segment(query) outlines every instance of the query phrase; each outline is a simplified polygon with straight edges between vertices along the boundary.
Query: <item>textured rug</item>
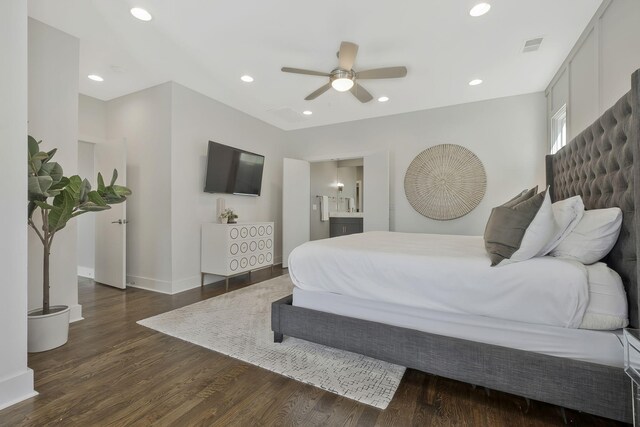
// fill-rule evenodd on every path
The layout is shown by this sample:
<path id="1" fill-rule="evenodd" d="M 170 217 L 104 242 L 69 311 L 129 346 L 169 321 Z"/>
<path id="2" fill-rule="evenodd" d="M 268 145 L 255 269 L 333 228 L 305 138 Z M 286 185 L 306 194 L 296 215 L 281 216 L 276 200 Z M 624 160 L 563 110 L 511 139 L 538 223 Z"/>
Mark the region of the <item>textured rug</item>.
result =
<path id="1" fill-rule="evenodd" d="M 270 327 L 271 303 L 291 293 L 293 286 L 287 275 L 270 280 L 140 321 L 139 324 L 169 335 L 261 367 L 288 377 L 381 409 L 386 408 L 393 396 L 405 371 L 403 367 L 356 354 L 289 337 L 279 344 L 274 343 Z"/>

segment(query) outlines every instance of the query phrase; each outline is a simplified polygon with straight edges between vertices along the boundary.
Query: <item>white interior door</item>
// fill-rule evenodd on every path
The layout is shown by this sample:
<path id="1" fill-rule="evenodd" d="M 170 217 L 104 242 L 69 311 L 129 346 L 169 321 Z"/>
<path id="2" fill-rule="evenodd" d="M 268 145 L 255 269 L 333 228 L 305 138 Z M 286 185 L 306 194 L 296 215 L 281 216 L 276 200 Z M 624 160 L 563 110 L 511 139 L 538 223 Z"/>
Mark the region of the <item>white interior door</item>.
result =
<path id="1" fill-rule="evenodd" d="M 306 161 L 286 158 L 283 161 L 283 229 L 283 268 L 288 268 L 288 256 L 294 248 L 310 240 L 310 163 Z"/>
<path id="2" fill-rule="evenodd" d="M 385 151 L 375 153 L 364 157 L 363 164 L 364 183 L 363 187 L 363 208 L 364 216 L 363 227 L 365 232 L 370 231 L 389 231 L 389 153 Z"/>
<path id="3" fill-rule="evenodd" d="M 95 281 L 118 288 L 125 289 L 126 285 L 126 203 L 112 205 L 111 209 L 96 213 L 95 256 Z M 111 141 L 95 145 L 95 173 L 101 172 L 107 186 L 111 178 L 114 167 L 118 172 L 117 184 L 126 186 L 126 147 L 124 141 Z"/>

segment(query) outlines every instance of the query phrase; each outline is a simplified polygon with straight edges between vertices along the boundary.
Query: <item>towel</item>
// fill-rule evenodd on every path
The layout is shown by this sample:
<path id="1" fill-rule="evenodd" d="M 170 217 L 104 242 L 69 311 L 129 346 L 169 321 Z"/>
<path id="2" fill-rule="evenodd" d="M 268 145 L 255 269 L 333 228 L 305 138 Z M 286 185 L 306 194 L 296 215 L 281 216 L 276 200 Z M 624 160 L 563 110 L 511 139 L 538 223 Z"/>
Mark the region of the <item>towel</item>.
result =
<path id="1" fill-rule="evenodd" d="M 321 195 L 321 221 L 324 222 L 329 220 L 329 201 L 328 196 L 323 195 L 322 197 Z"/>
<path id="2" fill-rule="evenodd" d="M 348 198 L 347 201 L 347 208 L 348 212 L 355 212 L 355 203 L 354 198 Z"/>

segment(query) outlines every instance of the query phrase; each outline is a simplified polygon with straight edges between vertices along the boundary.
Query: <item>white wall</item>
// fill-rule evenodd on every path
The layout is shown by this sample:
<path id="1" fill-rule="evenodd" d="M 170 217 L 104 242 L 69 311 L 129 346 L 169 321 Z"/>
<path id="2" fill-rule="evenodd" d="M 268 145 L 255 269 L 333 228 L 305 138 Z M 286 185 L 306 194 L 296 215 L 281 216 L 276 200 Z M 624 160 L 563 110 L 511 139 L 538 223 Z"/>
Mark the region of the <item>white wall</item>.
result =
<path id="1" fill-rule="evenodd" d="M 94 278 L 95 268 L 95 227 L 96 223 L 94 214 L 86 214 L 77 217 L 77 251 L 78 255 L 77 259 L 78 273 L 79 276 Z M 91 184 L 92 188 L 96 188 L 96 183 L 94 163 L 94 144 L 88 142 L 78 141 L 78 174 L 83 178 L 88 179 Z"/>
<path id="2" fill-rule="evenodd" d="M 529 188 L 537 184 L 544 186 L 544 163 L 546 132 L 545 120 L 546 110 L 544 93 L 536 93 L 467 104 L 288 132 L 288 157 L 307 159 L 320 158 L 324 156 L 345 157 L 381 150 L 388 150 L 390 154 L 390 213 L 391 229 L 397 231 L 478 235 L 483 233 L 491 208 L 502 203 L 524 188 Z M 404 194 L 404 175 L 409 164 L 423 149 L 443 143 L 459 144 L 473 151 L 483 163 L 487 173 L 487 192 L 479 206 L 465 217 L 450 221 L 436 221 L 423 217 L 410 206 Z"/>
<path id="3" fill-rule="evenodd" d="M 106 141 L 107 137 L 107 102 L 95 98 L 80 94 L 78 98 L 79 100 L 79 119 L 78 128 L 80 140 L 95 143 L 100 143 Z"/>
<path id="4" fill-rule="evenodd" d="M 134 192 L 127 202 L 127 282 L 134 282 L 138 286 L 170 293 L 172 280 L 171 235 L 171 126 L 171 83 L 167 83 L 112 100 L 107 103 L 107 140 L 127 141 L 127 186 Z"/>
<path id="5" fill-rule="evenodd" d="M 567 139 L 571 140 L 592 123 L 630 89 L 631 74 L 640 67 L 640 50 L 637 45 L 640 35 L 640 0 L 605 0 L 560 68 L 546 90 L 548 104 L 547 109 L 548 130 L 547 147 L 551 147 L 551 119 L 561 106 L 567 103 Z"/>
<path id="6" fill-rule="evenodd" d="M 0 342 L 2 346 L 0 353 L 0 409 L 34 395 L 33 384 L 33 372 L 27 366 L 27 229 L 25 216 L 27 201 L 26 139 L 27 135 L 27 6 L 24 0 L 6 0 L 0 3 L 0 54 L 3 64 L 0 68 L 0 172 L 0 188 L 3 198 L 0 220 L 3 228 L 0 243 L 0 300 L 3 306 L 0 312 Z"/>
<path id="7" fill-rule="evenodd" d="M 29 18 L 28 25 L 28 132 L 37 139 L 43 141 L 41 146 L 44 151 L 58 148 L 55 160 L 62 165 L 66 176 L 77 174 L 79 40 L 54 28 Z M 72 219 L 65 228 L 56 234 L 51 253 L 51 303 L 71 306 L 71 321 L 81 319 L 81 308 L 78 304 L 77 279 L 77 223 Z M 29 231 L 29 309 L 42 307 L 42 245 L 34 232 Z"/>
<path id="8" fill-rule="evenodd" d="M 200 229 L 202 223 L 216 221 L 216 200 L 221 197 L 226 200 L 226 207 L 231 207 L 238 213 L 240 222 L 261 221 L 275 221 L 275 261 L 280 263 L 282 255 L 281 229 L 282 207 L 282 161 L 285 145 L 285 132 L 279 129 L 176 83 L 172 83 L 171 166 L 171 213 L 173 293 L 200 285 Z M 257 153 L 265 156 L 261 195 L 257 197 L 211 194 L 203 192 L 205 178 L 207 149 L 209 140 Z M 214 281 L 215 277 L 209 276 L 207 282 Z"/>

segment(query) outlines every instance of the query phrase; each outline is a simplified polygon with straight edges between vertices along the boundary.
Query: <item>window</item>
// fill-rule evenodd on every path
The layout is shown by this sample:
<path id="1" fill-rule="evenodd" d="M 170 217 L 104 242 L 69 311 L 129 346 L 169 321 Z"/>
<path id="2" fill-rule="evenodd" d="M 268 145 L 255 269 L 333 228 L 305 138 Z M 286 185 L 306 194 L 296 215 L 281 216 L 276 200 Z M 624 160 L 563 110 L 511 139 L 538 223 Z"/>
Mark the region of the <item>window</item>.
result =
<path id="1" fill-rule="evenodd" d="M 554 154 L 566 145 L 567 122 L 566 117 L 566 103 L 558 110 L 552 118 L 552 135 L 552 139 L 551 154 Z"/>

